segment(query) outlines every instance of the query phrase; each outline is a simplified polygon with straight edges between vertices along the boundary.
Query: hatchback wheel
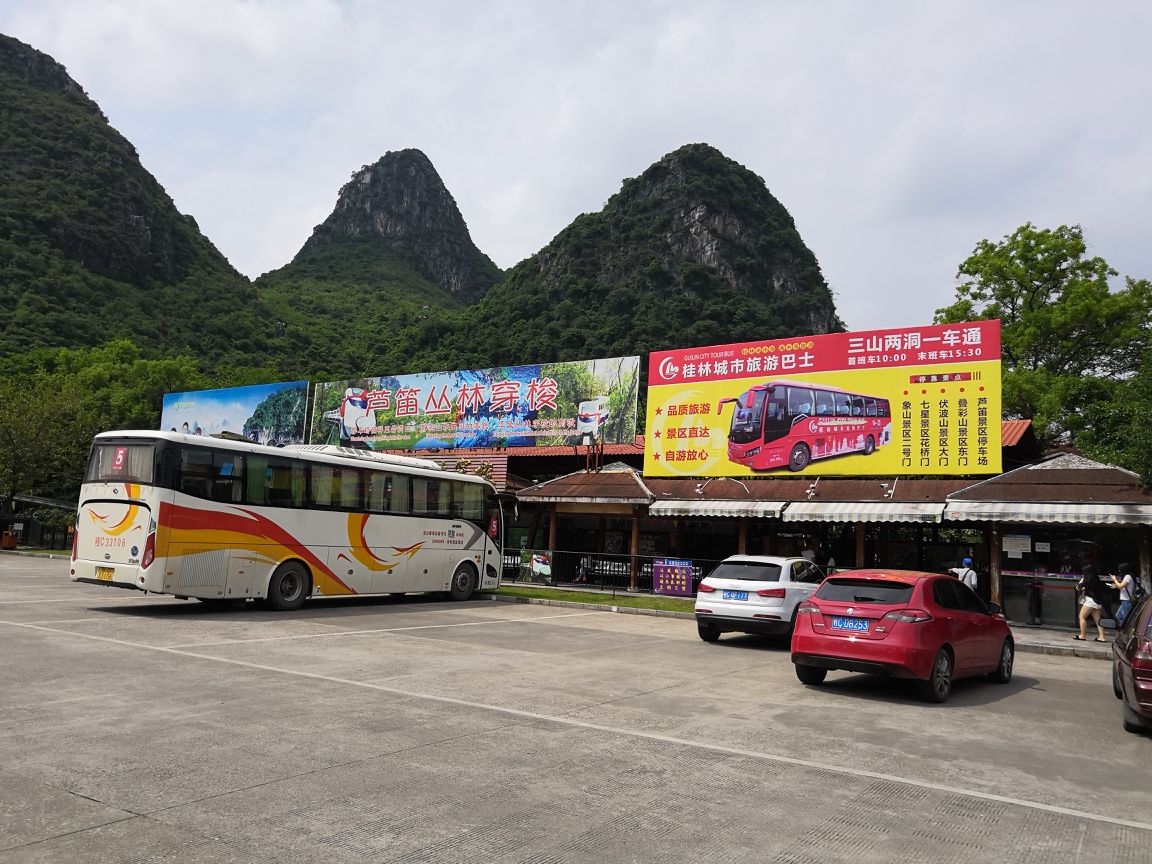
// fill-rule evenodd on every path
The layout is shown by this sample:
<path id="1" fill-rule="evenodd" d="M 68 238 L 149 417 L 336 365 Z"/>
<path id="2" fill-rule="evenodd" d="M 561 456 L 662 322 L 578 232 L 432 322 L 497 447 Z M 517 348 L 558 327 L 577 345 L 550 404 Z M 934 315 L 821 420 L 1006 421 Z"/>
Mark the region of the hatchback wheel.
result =
<path id="1" fill-rule="evenodd" d="M 805 685 L 817 685 L 822 684 L 826 677 L 827 673 L 827 669 L 807 665 L 795 664 L 795 669 L 798 680 Z"/>
<path id="2" fill-rule="evenodd" d="M 1005 639 L 1003 644 L 997 669 L 990 676 L 992 680 L 998 683 L 1005 684 L 1009 683 L 1012 677 L 1014 660 L 1014 646 L 1011 639 Z"/>
<path id="3" fill-rule="evenodd" d="M 928 678 L 920 683 L 920 694 L 927 702 L 942 703 L 948 699 L 951 690 L 953 669 L 952 656 L 946 648 L 940 648 L 934 658 Z"/>
<path id="4" fill-rule="evenodd" d="M 698 622 L 698 633 L 701 639 L 706 642 L 715 642 L 719 640 L 721 633 L 718 627 L 710 623 L 702 622 Z"/>

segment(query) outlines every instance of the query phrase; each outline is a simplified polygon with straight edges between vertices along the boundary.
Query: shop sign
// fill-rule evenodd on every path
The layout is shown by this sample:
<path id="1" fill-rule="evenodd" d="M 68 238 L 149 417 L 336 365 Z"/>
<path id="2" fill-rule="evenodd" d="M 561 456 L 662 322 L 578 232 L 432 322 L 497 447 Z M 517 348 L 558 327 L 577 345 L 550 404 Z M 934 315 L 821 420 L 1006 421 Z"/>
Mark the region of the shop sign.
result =
<path id="1" fill-rule="evenodd" d="M 652 593 L 683 596 L 693 596 L 692 560 L 663 558 L 665 559 L 654 559 L 652 566 Z"/>

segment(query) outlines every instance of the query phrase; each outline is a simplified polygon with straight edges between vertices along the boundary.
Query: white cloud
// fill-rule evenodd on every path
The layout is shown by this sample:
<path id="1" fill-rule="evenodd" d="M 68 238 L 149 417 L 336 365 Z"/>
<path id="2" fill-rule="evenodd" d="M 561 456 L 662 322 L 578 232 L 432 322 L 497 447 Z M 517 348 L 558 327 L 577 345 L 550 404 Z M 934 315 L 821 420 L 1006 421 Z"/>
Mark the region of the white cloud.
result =
<path id="1" fill-rule="evenodd" d="M 1021 224 L 1082 224 L 1093 250 L 1127 275 L 1152 277 L 1150 232 L 1152 119 L 1144 108 L 1152 64 L 1143 42 L 1152 22 L 1152 5 L 1136 0 L 1089 5 L 1075 0 L 918 3 L 642 0 L 630 3 L 442 2 L 430 4 L 272 0 L 10 0 L 0 3 L 0 28 L 60 60 L 139 150 L 143 163 L 238 268 L 252 276 L 285 264 L 332 209 L 339 188 L 353 172 L 389 151 L 413 146 L 426 152 L 456 199 L 478 245 L 505 268 L 535 252 L 581 213 L 599 209 L 622 182 L 683 143 L 707 141 L 764 178 L 820 261 L 846 323 L 853 329 L 924 322 L 953 297 L 955 269 L 981 238 L 998 239 Z"/>

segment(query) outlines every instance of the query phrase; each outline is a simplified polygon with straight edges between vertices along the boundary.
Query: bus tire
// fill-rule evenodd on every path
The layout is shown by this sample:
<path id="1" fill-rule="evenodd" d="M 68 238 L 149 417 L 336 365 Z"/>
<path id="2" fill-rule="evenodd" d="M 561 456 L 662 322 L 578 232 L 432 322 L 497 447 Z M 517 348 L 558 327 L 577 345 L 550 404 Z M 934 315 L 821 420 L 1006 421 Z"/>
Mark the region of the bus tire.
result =
<path id="1" fill-rule="evenodd" d="M 453 574 L 448 595 L 453 601 L 465 601 L 471 597 L 477 586 L 477 577 L 475 572 L 468 564 L 460 564 Z"/>
<path id="2" fill-rule="evenodd" d="M 875 441 L 872 435 L 868 435 L 865 440 L 864 447 L 864 455 L 871 455 L 875 449 Z"/>
<path id="3" fill-rule="evenodd" d="M 300 561 L 288 561 L 281 564 L 274 572 L 269 582 L 267 596 L 268 605 L 276 611 L 292 611 L 300 608 L 310 592 L 311 577 L 307 569 Z"/>
<path id="4" fill-rule="evenodd" d="M 792 448 L 789 455 L 789 461 L 788 465 L 789 469 L 795 472 L 803 469 L 809 464 L 810 458 L 810 452 L 807 446 L 801 442 L 797 442 Z"/>

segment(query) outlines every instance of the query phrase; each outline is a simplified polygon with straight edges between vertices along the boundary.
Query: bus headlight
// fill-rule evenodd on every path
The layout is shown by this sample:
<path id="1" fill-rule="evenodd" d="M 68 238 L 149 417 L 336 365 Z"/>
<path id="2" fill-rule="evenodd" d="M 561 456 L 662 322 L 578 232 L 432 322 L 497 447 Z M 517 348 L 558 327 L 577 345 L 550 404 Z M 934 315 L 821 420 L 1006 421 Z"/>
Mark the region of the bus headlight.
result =
<path id="1" fill-rule="evenodd" d="M 758 455 L 761 451 L 762 447 L 756 447 L 745 451 L 745 457 L 752 457 Z"/>

